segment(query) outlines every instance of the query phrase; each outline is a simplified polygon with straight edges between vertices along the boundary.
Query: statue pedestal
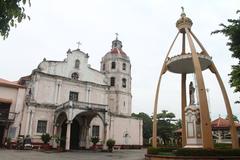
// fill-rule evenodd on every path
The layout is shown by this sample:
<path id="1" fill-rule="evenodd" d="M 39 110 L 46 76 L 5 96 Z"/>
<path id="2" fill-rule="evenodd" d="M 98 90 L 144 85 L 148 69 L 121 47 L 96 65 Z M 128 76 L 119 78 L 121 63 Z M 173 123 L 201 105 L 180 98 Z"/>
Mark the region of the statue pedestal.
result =
<path id="1" fill-rule="evenodd" d="M 201 127 L 200 122 L 200 110 L 199 105 L 197 105 L 191 104 L 185 108 L 185 115 L 186 133 L 186 146 L 183 147 L 186 148 L 203 148 L 202 137 Z"/>

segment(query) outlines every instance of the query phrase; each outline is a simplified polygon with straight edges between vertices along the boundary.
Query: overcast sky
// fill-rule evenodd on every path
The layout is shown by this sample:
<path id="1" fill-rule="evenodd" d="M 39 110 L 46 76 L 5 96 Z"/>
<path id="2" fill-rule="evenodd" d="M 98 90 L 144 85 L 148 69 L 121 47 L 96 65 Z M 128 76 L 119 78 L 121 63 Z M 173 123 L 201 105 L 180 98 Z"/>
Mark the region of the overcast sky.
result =
<path id="1" fill-rule="evenodd" d="M 22 76 L 29 75 L 33 69 L 35 69 L 44 57 L 48 60 L 63 60 L 66 56 L 66 52 L 69 48 L 73 49 L 77 48 L 77 40 L 83 44 L 79 48 L 90 55 L 89 62 L 92 67 L 99 70 L 101 58 L 111 49 L 111 43 L 115 38 L 115 32 L 119 33 L 119 39 L 123 44 L 123 50 L 127 53 L 130 58 L 132 66 L 132 87 L 133 101 L 132 112 L 145 112 L 152 115 L 154 96 L 157 82 L 164 58 L 177 32 L 175 24 L 181 13 L 181 6 L 184 6 L 186 15 L 192 19 L 193 23 L 192 30 L 207 50 L 212 57 L 215 64 L 218 69 L 223 80 L 229 96 L 234 114 L 240 118 L 240 106 L 233 103 L 240 95 L 233 92 L 233 88 L 230 88 L 228 75 L 231 70 L 231 65 L 238 62 L 231 58 L 231 53 L 226 45 L 227 39 L 222 35 L 210 35 L 211 32 L 219 28 L 219 23 L 227 23 L 227 18 L 238 18 L 236 11 L 240 5 L 240 0 L 202 0 L 200 1 L 192 0 L 105 0 L 31 0 L 32 6 L 27 8 L 27 12 L 31 19 L 30 21 L 25 21 L 16 28 L 12 29 L 9 36 L 5 41 L 1 39 L 0 48 L 1 52 L 0 65 L 0 78 L 11 80 L 17 80 Z M 161 86 L 158 110 L 160 111 L 164 109 L 173 112 L 179 117 L 181 112 L 180 93 L 180 75 L 168 72 L 163 77 Z M 214 75 L 208 71 L 204 71 L 205 85 L 209 90 L 208 96 L 210 100 L 209 102 L 212 118 L 216 118 L 220 113 L 224 118 L 226 115 L 223 99 L 220 90 Z M 176 42 L 176 46 L 170 56 L 180 54 L 180 50 L 177 50 L 180 44 Z M 188 83 L 193 80 L 193 75 L 188 75 Z"/>

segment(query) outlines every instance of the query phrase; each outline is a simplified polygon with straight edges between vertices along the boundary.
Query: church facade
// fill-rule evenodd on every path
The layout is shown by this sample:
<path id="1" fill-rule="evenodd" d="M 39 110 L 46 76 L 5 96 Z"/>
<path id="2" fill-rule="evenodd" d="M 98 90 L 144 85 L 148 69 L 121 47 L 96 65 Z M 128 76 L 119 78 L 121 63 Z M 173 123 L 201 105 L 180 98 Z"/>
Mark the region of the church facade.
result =
<path id="1" fill-rule="evenodd" d="M 15 123 L 10 123 L 5 129 L 4 137 L 11 135 L 14 140 L 19 135 L 28 135 L 32 138 L 33 142 L 41 142 L 41 134 L 48 133 L 52 136 L 66 139 L 65 150 L 84 148 L 88 149 L 91 145 L 91 137 L 99 137 L 100 141 L 99 144 L 105 145 L 107 139 L 111 138 L 115 140 L 117 145 L 142 145 L 142 120 L 131 117 L 132 104 L 131 83 L 131 65 L 130 60 L 126 53 L 122 50 L 122 42 L 117 39 L 112 42 L 112 49 L 102 58 L 100 71 L 91 68 L 88 62 L 89 55 L 78 49 L 72 51 L 68 50 L 66 58 L 62 61 L 51 61 L 44 58 L 37 68 L 32 71 L 31 75 L 22 78 L 16 83 L 25 90 L 24 98 L 21 109 L 22 117 L 14 120 L 20 121 L 14 126 L 10 126 Z M 14 131 L 9 132 L 11 128 L 15 127 Z M 57 145 L 52 141 L 53 147 Z M 8 99 L 6 96 L 4 99 Z"/>

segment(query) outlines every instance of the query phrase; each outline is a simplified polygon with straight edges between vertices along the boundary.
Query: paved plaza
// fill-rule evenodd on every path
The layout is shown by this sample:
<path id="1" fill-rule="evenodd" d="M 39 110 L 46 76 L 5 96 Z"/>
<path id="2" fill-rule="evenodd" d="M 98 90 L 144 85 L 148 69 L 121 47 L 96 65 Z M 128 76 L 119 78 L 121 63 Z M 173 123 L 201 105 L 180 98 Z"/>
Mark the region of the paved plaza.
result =
<path id="1" fill-rule="evenodd" d="M 39 151 L 19 150 L 0 150 L 0 160 L 143 160 L 144 158 L 144 154 L 146 153 L 146 149 L 143 149 L 139 150 L 116 150 L 112 153 L 96 151 L 97 152 L 92 151 L 88 151 L 78 150 L 68 152 L 52 153 L 47 153 Z"/>

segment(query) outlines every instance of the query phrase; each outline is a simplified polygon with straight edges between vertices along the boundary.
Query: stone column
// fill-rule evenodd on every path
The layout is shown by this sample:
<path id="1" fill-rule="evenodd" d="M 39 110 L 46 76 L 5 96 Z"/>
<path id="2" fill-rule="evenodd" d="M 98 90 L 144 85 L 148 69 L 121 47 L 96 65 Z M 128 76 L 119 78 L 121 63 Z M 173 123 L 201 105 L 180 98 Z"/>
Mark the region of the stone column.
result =
<path id="1" fill-rule="evenodd" d="M 57 134 L 57 132 L 58 128 L 56 124 L 54 126 L 53 132 L 53 136 L 59 136 Z M 54 138 L 53 140 L 53 148 L 57 148 L 57 144 Z M 56 138 L 58 137 L 54 137 Z"/>
<path id="2" fill-rule="evenodd" d="M 27 111 L 27 123 L 25 131 L 25 135 L 29 135 L 30 119 L 30 114 L 31 110 L 29 108 Z"/>
<path id="3" fill-rule="evenodd" d="M 32 124 L 33 126 L 32 120 L 33 122 L 33 114 L 34 110 L 33 112 L 33 107 L 28 107 L 27 112 L 27 125 L 26 129 L 25 134 L 31 136 L 32 134 L 32 126 L 33 128 Z"/>
<path id="4" fill-rule="evenodd" d="M 81 126 L 80 135 L 80 143 L 79 141 L 80 145 L 80 148 L 83 148 L 85 145 L 84 141 L 85 135 L 84 134 L 85 130 L 84 132 L 84 126 Z"/>
<path id="5" fill-rule="evenodd" d="M 66 144 L 65 148 L 66 150 L 70 150 L 70 143 L 71 129 L 71 125 L 72 121 L 67 121 L 67 125 L 66 138 Z"/>
<path id="6" fill-rule="evenodd" d="M 86 134 L 85 138 L 86 136 L 85 143 L 86 149 L 89 149 L 90 148 L 89 135 L 89 128 L 91 127 L 87 126 L 85 128 L 85 136 Z"/>
<path id="7" fill-rule="evenodd" d="M 33 118 L 34 116 L 33 115 L 35 111 L 33 110 L 31 110 L 30 115 L 30 124 L 29 133 L 30 137 L 31 137 L 33 133 L 32 134 L 33 130 Z M 37 124 L 36 123 L 36 125 L 37 125 Z"/>
<path id="8" fill-rule="evenodd" d="M 104 130 L 103 143 L 103 150 L 107 150 L 107 146 L 106 143 L 107 139 L 106 141 L 107 137 L 107 126 L 108 126 L 106 122 L 104 125 Z"/>

